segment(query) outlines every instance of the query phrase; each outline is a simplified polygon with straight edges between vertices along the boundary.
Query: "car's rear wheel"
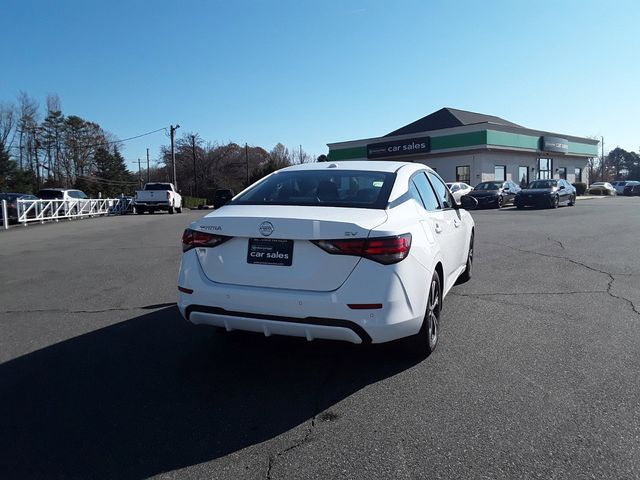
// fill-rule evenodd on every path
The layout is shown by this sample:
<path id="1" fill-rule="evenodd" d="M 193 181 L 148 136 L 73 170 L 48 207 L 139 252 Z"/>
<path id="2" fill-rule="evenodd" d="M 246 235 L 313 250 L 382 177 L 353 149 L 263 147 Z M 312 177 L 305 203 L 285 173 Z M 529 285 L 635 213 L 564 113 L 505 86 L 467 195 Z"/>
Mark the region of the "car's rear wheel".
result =
<path id="1" fill-rule="evenodd" d="M 559 198 L 556 194 L 550 201 L 550 208 L 554 208 L 552 209 L 558 208 L 559 202 Z"/>
<path id="2" fill-rule="evenodd" d="M 174 209 L 173 205 L 169 207 L 168 212 L 169 214 L 173 214 L 175 213 L 175 209 Z"/>
<path id="3" fill-rule="evenodd" d="M 498 196 L 497 199 L 497 207 L 498 209 L 502 208 L 503 204 L 503 198 L 502 196 Z"/>
<path id="4" fill-rule="evenodd" d="M 439 324 L 442 305 L 441 280 L 437 271 L 435 271 L 429 285 L 428 296 L 428 300 L 424 318 L 420 331 L 415 335 L 407 339 L 409 343 L 410 352 L 421 357 L 428 357 L 436 348 L 439 336 Z"/>
<path id="5" fill-rule="evenodd" d="M 572 197 L 571 195 L 569 202 L 568 201 L 568 206 L 574 206 L 576 201 L 576 198 L 574 194 Z"/>
<path id="6" fill-rule="evenodd" d="M 468 253 L 467 261 L 465 270 L 459 277 L 457 283 L 464 283 L 470 280 L 472 275 L 473 258 L 474 248 L 474 234 L 472 231 L 471 235 Z"/>
<path id="7" fill-rule="evenodd" d="M 182 213 L 182 207 L 178 207 L 177 209 L 176 207 L 176 211 L 178 214 Z"/>

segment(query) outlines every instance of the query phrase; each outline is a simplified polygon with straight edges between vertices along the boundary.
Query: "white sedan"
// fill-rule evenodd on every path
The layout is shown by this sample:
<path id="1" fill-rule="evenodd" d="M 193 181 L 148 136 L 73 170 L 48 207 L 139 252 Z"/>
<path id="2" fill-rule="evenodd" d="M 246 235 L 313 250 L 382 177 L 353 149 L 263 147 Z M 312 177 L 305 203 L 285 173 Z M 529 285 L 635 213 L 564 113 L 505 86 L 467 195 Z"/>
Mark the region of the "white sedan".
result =
<path id="1" fill-rule="evenodd" d="M 454 182 L 452 183 L 446 183 L 447 186 L 450 190 L 456 202 L 460 203 L 461 197 L 470 193 L 473 189 L 473 187 L 463 182 Z"/>
<path id="2" fill-rule="evenodd" d="M 473 259 L 474 223 L 471 215 L 454 201 L 444 182 L 434 171 L 422 164 L 395 162 L 348 161 L 306 164 L 285 168 L 262 179 L 239 194 L 223 207 L 190 225 L 183 235 L 183 254 L 178 282 L 178 306 L 183 316 L 193 323 L 262 333 L 266 336 L 277 334 L 316 339 L 330 339 L 358 343 L 379 343 L 407 337 L 412 348 L 426 356 L 436 347 L 443 299 L 456 282 L 470 279 Z M 476 205 L 476 200 L 464 196 L 463 203 L 469 209 Z"/>

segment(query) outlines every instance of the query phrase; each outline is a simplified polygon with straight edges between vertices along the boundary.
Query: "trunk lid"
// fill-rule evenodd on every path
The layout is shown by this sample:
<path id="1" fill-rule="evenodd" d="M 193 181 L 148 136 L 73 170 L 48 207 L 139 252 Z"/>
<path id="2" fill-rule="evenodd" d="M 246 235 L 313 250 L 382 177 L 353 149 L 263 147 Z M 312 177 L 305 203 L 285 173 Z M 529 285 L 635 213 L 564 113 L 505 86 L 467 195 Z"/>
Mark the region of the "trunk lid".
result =
<path id="1" fill-rule="evenodd" d="M 329 291 L 337 289 L 344 283 L 359 261 L 361 257 L 329 254 L 314 244 L 311 240 L 354 238 L 366 238 L 371 230 L 385 222 L 387 218 L 386 210 L 330 207 L 266 206 L 228 205 L 196 222 L 191 228 L 233 238 L 214 248 L 196 248 L 196 254 L 205 275 L 213 282 L 249 286 L 320 291 Z M 259 256 L 261 251 L 277 255 L 275 259 L 250 258 L 251 252 Z M 292 255 L 289 260 L 283 255 Z"/>

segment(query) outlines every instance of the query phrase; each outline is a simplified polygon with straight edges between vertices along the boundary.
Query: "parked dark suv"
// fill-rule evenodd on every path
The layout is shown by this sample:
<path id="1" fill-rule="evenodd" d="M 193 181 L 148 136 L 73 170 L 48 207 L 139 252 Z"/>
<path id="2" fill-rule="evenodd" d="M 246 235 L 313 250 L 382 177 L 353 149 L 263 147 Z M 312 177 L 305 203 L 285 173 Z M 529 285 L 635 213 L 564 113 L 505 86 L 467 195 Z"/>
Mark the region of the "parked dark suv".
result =
<path id="1" fill-rule="evenodd" d="M 228 189 L 217 189 L 214 194 L 213 201 L 214 208 L 219 208 L 225 204 L 233 198 L 234 194 L 232 190 Z"/>
<path id="2" fill-rule="evenodd" d="M 640 182 L 636 181 L 627 181 L 624 186 L 623 195 L 628 196 L 640 196 Z"/>

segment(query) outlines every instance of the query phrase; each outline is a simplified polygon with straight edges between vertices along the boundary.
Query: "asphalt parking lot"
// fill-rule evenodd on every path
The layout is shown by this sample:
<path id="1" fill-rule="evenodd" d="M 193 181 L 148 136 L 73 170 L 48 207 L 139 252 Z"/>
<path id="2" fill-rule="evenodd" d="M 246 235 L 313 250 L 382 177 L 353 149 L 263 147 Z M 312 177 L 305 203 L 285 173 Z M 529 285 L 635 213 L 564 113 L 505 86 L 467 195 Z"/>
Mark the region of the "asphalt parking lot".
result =
<path id="1" fill-rule="evenodd" d="M 446 300 L 440 342 L 435 353 L 423 361 L 410 360 L 394 345 L 368 347 L 214 331 L 185 323 L 174 306 L 181 230 L 204 213 L 111 217 L 0 231 L 0 477 L 5 478 L 209 478 L 248 479 L 407 478 L 600 478 L 623 479 L 640 478 L 640 365 L 640 198 L 610 198 L 579 201 L 577 206 L 550 210 L 484 210 L 473 213 L 477 225 L 474 279 L 453 289 Z"/>

